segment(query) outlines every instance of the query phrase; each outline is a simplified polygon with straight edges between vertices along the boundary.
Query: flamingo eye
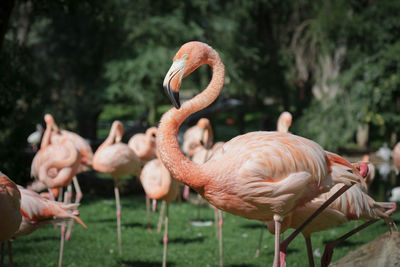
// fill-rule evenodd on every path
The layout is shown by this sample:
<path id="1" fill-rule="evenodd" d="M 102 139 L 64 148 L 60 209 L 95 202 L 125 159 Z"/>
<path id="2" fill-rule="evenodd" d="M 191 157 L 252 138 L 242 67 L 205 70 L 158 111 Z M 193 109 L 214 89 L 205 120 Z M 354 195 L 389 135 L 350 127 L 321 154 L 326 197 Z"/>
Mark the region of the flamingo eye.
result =
<path id="1" fill-rule="evenodd" d="M 182 59 L 186 60 L 188 58 L 188 54 L 183 54 L 181 58 Z"/>

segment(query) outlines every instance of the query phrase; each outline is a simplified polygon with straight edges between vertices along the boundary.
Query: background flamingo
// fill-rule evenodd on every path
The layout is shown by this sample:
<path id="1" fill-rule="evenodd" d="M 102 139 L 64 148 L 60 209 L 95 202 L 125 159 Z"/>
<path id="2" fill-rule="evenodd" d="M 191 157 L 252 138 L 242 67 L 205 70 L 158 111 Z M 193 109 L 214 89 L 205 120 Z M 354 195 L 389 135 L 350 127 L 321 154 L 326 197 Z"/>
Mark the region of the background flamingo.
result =
<path id="1" fill-rule="evenodd" d="M 30 234 L 42 226 L 51 223 L 64 223 L 72 219 L 79 223 L 86 228 L 86 225 L 78 218 L 79 212 L 76 208 L 80 204 L 66 204 L 46 199 L 34 192 L 26 189 L 20 186 L 17 186 L 21 193 L 21 207 L 22 221 L 18 231 L 13 235 L 16 237 Z M 62 235 L 60 246 L 59 266 L 62 265 L 63 248 L 64 244 Z M 72 213 L 68 210 L 75 209 Z"/>
<path id="2" fill-rule="evenodd" d="M 172 178 L 168 170 L 164 166 L 158 158 L 152 160 L 145 164 L 141 173 L 140 178 L 142 184 L 145 191 L 146 195 L 150 198 L 158 200 L 163 200 L 163 203 L 166 203 L 166 215 L 165 219 L 163 245 L 164 243 L 163 256 L 163 267 L 167 266 L 166 265 L 168 234 L 169 203 L 175 200 L 179 193 L 179 184 L 176 180 Z M 160 210 L 160 217 L 162 213 Z"/>
<path id="3" fill-rule="evenodd" d="M 134 135 L 130 138 L 128 142 L 128 146 L 132 149 L 141 160 L 143 165 L 147 162 L 155 158 L 156 158 L 156 139 L 157 127 L 149 127 L 145 133 L 138 133 Z M 148 225 L 148 231 L 151 232 L 150 213 L 150 199 L 146 194 L 146 206 Z M 156 200 L 153 200 L 153 209 L 156 210 Z"/>
<path id="4" fill-rule="evenodd" d="M 54 118 L 45 114 L 46 128 L 43 136 L 40 150 L 38 152 L 33 159 L 31 169 L 31 175 L 37 178 L 45 184 L 49 188 L 62 187 L 70 184 L 78 169 L 80 161 L 80 155 L 72 142 L 66 138 L 62 138 L 53 144 L 51 140 L 52 130 L 54 123 Z"/>
<path id="5" fill-rule="evenodd" d="M 9 261 L 11 266 L 13 265 L 12 258 L 11 241 L 10 240 L 18 229 L 21 223 L 22 217 L 20 212 L 21 198 L 21 194 L 17 187 L 15 183 L 9 179 L 6 175 L 1 172 L 0 173 L 0 231 L 1 255 L 0 266 L 3 266 L 4 252 L 4 242 L 8 241 Z"/>
<path id="6" fill-rule="evenodd" d="M 199 42 L 189 42 L 181 47 L 174 58 L 173 63 L 164 80 L 164 88 L 169 98 L 175 107 L 164 114 L 161 120 L 157 137 L 157 145 L 162 162 L 177 180 L 186 184 L 195 190 L 213 205 L 222 210 L 251 219 L 266 221 L 274 220 L 276 228 L 275 243 L 274 266 L 279 266 L 279 239 L 281 222 L 285 215 L 297 206 L 303 204 L 331 188 L 333 184 L 342 182 L 346 185 L 339 193 L 349 188 L 352 183 L 360 181 L 359 177 L 349 172 L 345 176 L 337 177 L 332 176 L 332 167 L 333 163 L 351 166 L 348 162 L 336 155 L 326 152 L 317 144 L 307 139 L 289 134 L 272 132 L 255 132 L 236 137 L 228 142 L 205 163 L 201 165 L 196 164 L 185 158 L 180 149 L 177 138 L 178 128 L 189 115 L 204 108 L 212 103 L 220 93 L 224 82 L 225 69 L 217 52 L 207 45 Z M 179 89 L 182 79 L 202 64 L 209 64 L 213 71 L 212 81 L 203 92 L 180 105 L 179 96 Z"/>
<path id="7" fill-rule="evenodd" d="M 76 133 L 59 128 L 55 122 L 53 116 L 50 114 L 46 114 L 47 118 L 52 121 L 51 143 L 56 144 L 60 144 L 64 138 L 71 141 L 74 145 L 80 155 L 80 162 L 76 174 L 83 172 L 89 171 L 91 167 L 93 158 L 93 152 L 88 142 L 83 138 Z M 80 203 L 83 195 L 77 178 L 75 174 L 72 179 L 76 194 L 75 197 L 75 203 Z M 71 233 L 73 222 L 72 220 L 68 225 L 68 229 L 66 233 L 65 239 L 69 240 Z M 68 203 L 72 198 L 72 187 L 68 187 Z"/>
<path id="8" fill-rule="evenodd" d="M 355 185 L 348 190 L 333 202 L 301 231 L 305 239 L 310 266 L 314 266 L 313 255 L 311 241 L 311 234 L 317 232 L 329 229 L 353 220 L 363 220 L 374 221 L 382 217 L 386 221 L 388 225 L 392 225 L 392 221 L 389 217 L 396 209 L 395 203 L 375 202 L 371 197 L 367 195 L 359 185 Z M 317 210 L 322 204 L 339 190 L 344 185 L 336 184 L 330 191 L 321 195 L 302 206 L 297 207 L 283 219 L 282 223 L 281 234 L 290 228 L 298 229 L 304 220 Z M 327 266 L 333 253 L 334 246 L 327 244 L 326 256 L 321 266 Z M 269 232 L 273 234 L 275 231 L 275 226 L 273 221 L 267 222 Z M 352 231 L 352 234 L 371 224 L 369 222 L 368 225 L 361 226 Z M 341 167 L 333 170 L 334 172 L 347 167 Z M 349 168 L 344 171 L 352 171 Z M 339 241 L 334 242 L 335 246 Z"/>
<path id="9" fill-rule="evenodd" d="M 100 146 L 95 153 L 93 159 L 93 168 L 97 171 L 111 174 L 114 180 L 114 189 L 116 201 L 117 227 L 119 249 L 119 253 L 122 254 L 121 225 L 121 209 L 118 183 L 118 179 L 123 176 L 129 174 L 139 177 L 141 169 L 141 161 L 135 153 L 131 150 L 127 144 L 121 143 L 122 136 L 124 131 L 122 123 L 119 121 L 114 121 L 109 134 L 105 141 Z"/>
<path id="10" fill-rule="evenodd" d="M 128 142 L 128 145 L 144 163 L 156 158 L 156 138 L 157 128 L 155 127 L 151 127 L 147 129 L 145 134 L 141 133 L 136 134 L 131 137 Z"/>

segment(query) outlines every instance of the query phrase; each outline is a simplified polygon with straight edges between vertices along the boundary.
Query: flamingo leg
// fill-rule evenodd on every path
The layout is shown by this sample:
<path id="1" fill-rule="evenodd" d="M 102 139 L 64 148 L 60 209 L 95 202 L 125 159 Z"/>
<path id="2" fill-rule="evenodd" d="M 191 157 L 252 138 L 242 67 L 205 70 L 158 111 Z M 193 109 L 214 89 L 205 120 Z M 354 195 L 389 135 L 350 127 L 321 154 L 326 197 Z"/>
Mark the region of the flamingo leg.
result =
<path id="1" fill-rule="evenodd" d="M 68 222 L 67 229 L 65 236 L 65 241 L 68 241 L 70 239 L 73 223 L 74 225 L 74 221 L 72 220 Z M 70 183 L 67 188 L 68 196 L 68 200 L 67 202 L 68 204 L 72 202 L 72 186 Z M 76 199 L 77 199 L 76 197 L 75 202 L 76 203 L 77 203 Z M 75 175 L 74 178 L 76 178 Z"/>
<path id="2" fill-rule="evenodd" d="M 10 240 L 8 240 L 8 245 L 9 259 L 9 263 L 10 267 L 11 267 L 15 266 L 13 265 L 12 254 L 12 241 Z"/>
<path id="3" fill-rule="evenodd" d="M 188 199 L 189 197 L 190 191 L 190 187 L 186 185 L 184 185 L 183 196 L 184 199 Z"/>
<path id="4" fill-rule="evenodd" d="M 309 266 L 311 267 L 315 267 L 315 265 L 313 255 L 312 246 L 311 237 L 309 236 L 305 237 L 304 237 L 306 242 L 307 252 L 309 262 Z"/>
<path id="5" fill-rule="evenodd" d="M 158 208 L 157 207 L 157 200 L 156 199 L 152 199 L 152 210 L 153 212 L 157 212 Z"/>
<path id="6" fill-rule="evenodd" d="M 254 258 L 258 258 L 260 253 L 263 237 L 263 235 L 265 227 L 265 223 L 262 223 L 261 226 L 260 230 L 261 228 L 259 239 L 258 247 L 255 254 Z"/>
<path id="7" fill-rule="evenodd" d="M 166 202 L 164 201 L 162 201 L 162 205 L 161 206 L 159 218 L 158 222 L 157 231 L 159 233 L 161 232 L 162 222 L 165 208 L 166 204 Z"/>
<path id="8" fill-rule="evenodd" d="M 150 234 L 152 231 L 151 226 L 150 209 L 150 199 L 146 194 L 146 205 L 147 221 L 147 230 Z"/>
<path id="9" fill-rule="evenodd" d="M 219 221 L 218 226 L 219 224 L 219 251 L 220 263 L 220 267 L 223 267 L 223 234 L 222 230 L 223 222 L 222 211 L 218 210 L 217 213 L 218 213 Z"/>
<path id="10" fill-rule="evenodd" d="M 49 195 L 49 199 L 53 201 L 55 201 L 55 197 L 51 189 L 49 187 L 48 189 Z"/>
<path id="11" fill-rule="evenodd" d="M 273 267 L 277 267 L 280 266 L 280 241 L 281 223 L 283 218 L 282 217 L 278 215 L 274 215 L 273 218 L 274 218 L 275 226 L 275 245 L 274 258 Z M 282 252 L 281 253 L 282 255 Z"/>
<path id="12" fill-rule="evenodd" d="M 62 266 L 63 254 L 64 247 L 65 235 L 65 227 L 64 223 L 61 227 L 61 231 L 60 246 L 59 256 L 58 267 L 60 267 Z M 64 195 L 64 203 L 68 203 L 68 192 L 65 192 Z"/>
<path id="13" fill-rule="evenodd" d="M 115 178 L 114 180 L 114 189 L 116 201 L 116 206 L 117 224 L 118 241 L 119 249 L 119 254 L 122 255 L 122 246 L 121 227 L 121 211 L 120 198 L 118 184 L 118 182 Z"/>
<path id="14" fill-rule="evenodd" d="M 214 207 L 213 206 L 214 210 L 214 216 L 215 232 L 215 236 L 218 237 L 218 209 Z"/>
<path id="15" fill-rule="evenodd" d="M 163 246 L 164 244 L 163 251 L 163 262 L 162 266 L 165 267 L 166 267 L 167 252 L 168 234 L 168 226 L 169 204 L 166 204 L 166 213 L 164 229 Z M 166 203 L 164 200 L 163 203 Z"/>
<path id="16" fill-rule="evenodd" d="M 280 249 L 281 259 L 283 266 L 285 266 L 285 261 L 287 248 L 291 241 L 303 230 L 306 225 L 310 222 L 335 200 L 352 186 L 353 185 L 345 185 L 342 187 L 333 195 L 320 206 L 311 216 L 307 219 L 294 231 L 293 231 L 291 235 L 283 241 L 280 245 Z"/>
<path id="17" fill-rule="evenodd" d="M 62 202 L 63 194 L 63 187 L 60 187 L 59 189 L 59 193 L 57 201 L 60 202 Z"/>
<path id="18" fill-rule="evenodd" d="M 75 189 L 76 195 L 75 199 L 75 203 L 80 203 L 81 200 L 83 196 L 83 194 L 80 187 L 78 180 L 76 176 L 74 176 L 72 182 L 73 180 L 73 184 Z"/>
<path id="19" fill-rule="evenodd" d="M 1 244 L 1 250 L 0 255 L 1 253 L 0 258 L 0 266 L 3 266 L 4 260 L 4 241 L 2 241 Z"/>
<path id="20" fill-rule="evenodd" d="M 352 230 L 335 240 L 328 243 L 325 247 L 325 248 L 321 261 L 321 267 L 323 267 L 328 266 L 332 259 L 333 253 L 333 251 L 336 245 L 345 240 L 351 236 L 369 226 L 379 220 L 371 220 L 367 222 L 356 228 Z"/>

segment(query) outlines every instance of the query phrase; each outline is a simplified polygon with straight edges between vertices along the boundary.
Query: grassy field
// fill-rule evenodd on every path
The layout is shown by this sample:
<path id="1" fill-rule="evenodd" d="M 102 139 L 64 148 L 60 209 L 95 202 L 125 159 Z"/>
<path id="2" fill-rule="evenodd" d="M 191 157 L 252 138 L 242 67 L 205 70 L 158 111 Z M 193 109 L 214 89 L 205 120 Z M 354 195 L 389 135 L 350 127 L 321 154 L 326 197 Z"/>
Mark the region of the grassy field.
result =
<path id="1" fill-rule="evenodd" d="M 162 258 L 162 234 L 158 234 L 154 229 L 158 219 L 158 213 L 152 213 L 153 233 L 147 233 L 146 228 L 145 196 L 122 196 L 122 216 L 123 256 L 118 255 L 115 212 L 115 203 L 113 198 L 106 199 L 85 194 L 80 210 L 82 219 L 87 225 L 87 230 L 78 225 L 74 226 L 71 240 L 65 243 L 64 260 L 63 266 L 161 266 Z M 214 225 L 205 227 L 195 227 L 189 223 L 194 220 L 213 221 L 214 217 L 213 210 L 207 207 L 197 207 L 187 203 L 172 203 L 170 207 L 170 220 L 168 254 L 168 266 L 218 266 L 218 245 Z M 260 235 L 261 223 L 257 221 L 251 221 L 225 213 L 224 232 L 224 266 L 271 266 L 273 258 L 273 236 L 267 232 L 264 233 L 260 257 L 255 260 L 254 256 Z M 55 229 L 51 226 L 46 226 L 30 235 L 19 238 L 13 242 L 14 262 L 16 266 L 57 266 L 59 243 L 59 228 Z M 347 253 L 383 234 L 387 229 L 383 221 L 380 221 L 340 245 L 335 251 L 333 261 L 342 257 Z M 287 260 L 288 266 L 308 266 L 304 239 L 299 235 L 289 248 Z M 312 238 L 314 250 L 319 249 L 322 255 L 325 242 L 336 238 L 354 227 L 353 223 L 327 231 L 314 234 Z M 397 222 L 400 218 L 397 213 L 394 217 Z M 315 257 L 318 265 L 321 259 Z"/>

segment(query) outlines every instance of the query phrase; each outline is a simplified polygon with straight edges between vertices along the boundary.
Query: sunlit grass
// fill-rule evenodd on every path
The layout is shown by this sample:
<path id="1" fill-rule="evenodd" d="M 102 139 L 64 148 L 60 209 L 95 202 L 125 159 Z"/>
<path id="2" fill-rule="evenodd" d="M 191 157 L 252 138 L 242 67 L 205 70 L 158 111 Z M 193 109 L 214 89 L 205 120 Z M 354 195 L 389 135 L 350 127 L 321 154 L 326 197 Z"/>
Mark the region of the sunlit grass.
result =
<path id="1" fill-rule="evenodd" d="M 155 229 L 158 218 L 158 213 L 152 213 L 153 233 L 147 233 L 147 228 L 144 196 L 122 196 L 122 218 L 123 256 L 118 255 L 114 198 L 100 198 L 95 196 L 85 195 L 80 210 L 82 219 L 89 228 L 85 229 L 78 225 L 74 226 L 71 240 L 65 243 L 64 260 L 63 266 L 161 266 L 162 258 L 162 234 L 158 234 Z M 198 220 L 214 220 L 214 211 L 208 207 L 197 207 L 187 203 L 172 203 L 170 207 L 170 220 L 168 254 L 168 266 L 218 266 L 218 245 L 214 225 L 206 227 L 196 227 L 191 225 L 189 221 Z M 254 256 L 258 243 L 261 225 L 259 221 L 252 221 L 225 213 L 224 228 L 224 266 L 271 266 L 273 258 L 273 236 L 267 232 L 264 232 L 260 257 L 255 260 Z M 51 226 L 46 226 L 31 235 L 19 238 L 13 242 L 14 252 L 15 266 L 57 266 L 59 242 L 59 228 L 55 229 Z M 348 252 L 368 242 L 387 231 L 384 221 L 379 221 L 356 236 L 352 237 L 335 250 L 334 261 L 342 257 Z M 287 262 L 288 266 L 307 266 L 307 259 L 304 239 L 300 236 L 294 240 L 293 244 L 289 247 Z M 312 236 L 314 249 L 319 249 L 322 255 L 324 242 L 334 239 L 353 228 L 355 224 L 351 223 L 325 232 L 317 233 Z M 398 213 L 394 218 L 398 221 L 400 217 Z M 316 258 L 317 264 L 321 258 Z M 6 258 L 6 267 L 8 262 Z"/>

